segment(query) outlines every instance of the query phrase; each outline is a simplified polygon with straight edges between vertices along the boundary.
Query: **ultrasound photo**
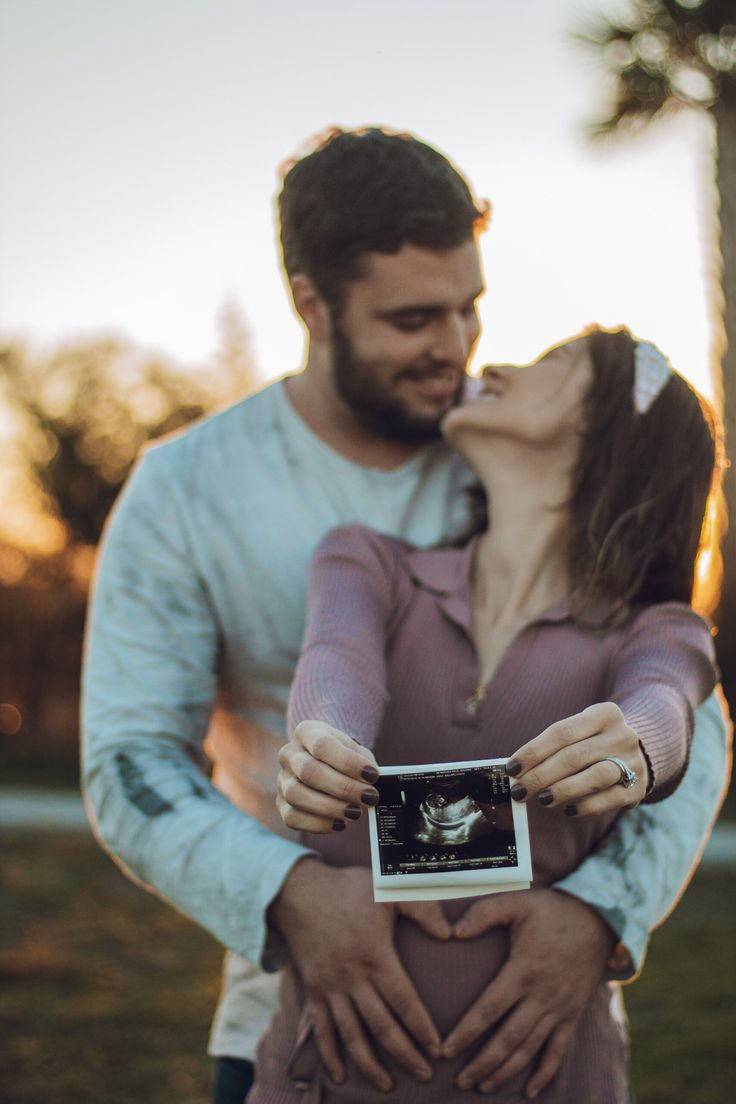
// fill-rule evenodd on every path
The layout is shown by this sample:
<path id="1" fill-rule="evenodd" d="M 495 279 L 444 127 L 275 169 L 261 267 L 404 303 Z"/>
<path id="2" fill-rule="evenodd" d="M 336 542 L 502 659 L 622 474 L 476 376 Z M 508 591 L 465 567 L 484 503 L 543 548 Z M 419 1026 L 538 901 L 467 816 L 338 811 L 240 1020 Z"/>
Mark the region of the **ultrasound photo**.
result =
<path id="1" fill-rule="evenodd" d="M 371 812 L 374 879 L 377 887 L 397 887 L 401 881 L 426 888 L 432 885 L 449 886 L 487 885 L 485 892 L 491 892 L 495 883 L 524 881 L 527 885 L 531 877 L 525 807 L 511 801 L 504 760 L 384 769 L 378 783 L 379 803 Z"/>

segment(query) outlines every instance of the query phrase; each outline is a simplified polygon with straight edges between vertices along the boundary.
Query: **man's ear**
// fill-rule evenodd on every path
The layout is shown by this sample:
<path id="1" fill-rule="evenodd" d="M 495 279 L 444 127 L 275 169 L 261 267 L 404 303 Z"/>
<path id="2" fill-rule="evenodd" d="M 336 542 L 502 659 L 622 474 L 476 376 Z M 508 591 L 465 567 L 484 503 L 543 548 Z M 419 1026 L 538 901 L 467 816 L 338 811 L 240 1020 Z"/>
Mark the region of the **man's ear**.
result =
<path id="1" fill-rule="evenodd" d="M 290 284 L 295 309 L 303 321 L 309 333 L 312 342 L 321 343 L 329 340 L 331 329 L 331 318 L 328 306 L 310 278 L 302 273 L 296 273 L 291 277 Z"/>

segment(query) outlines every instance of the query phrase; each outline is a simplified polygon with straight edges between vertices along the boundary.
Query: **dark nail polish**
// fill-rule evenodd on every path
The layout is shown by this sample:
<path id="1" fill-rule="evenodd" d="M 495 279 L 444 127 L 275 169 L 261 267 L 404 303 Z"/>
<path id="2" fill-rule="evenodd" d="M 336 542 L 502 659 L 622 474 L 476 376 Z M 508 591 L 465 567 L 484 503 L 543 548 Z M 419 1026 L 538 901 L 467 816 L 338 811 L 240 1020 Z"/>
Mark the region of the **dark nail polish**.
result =
<path id="1" fill-rule="evenodd" d="M 521 773 L 523 767 L 520 761 L 512 758 L 507 763 L 506 768 L 506 772 L 509 776 L 514 777 Z"/>
<path id="2" fill-rule="evenodd" d="M 366 790 L 361 795 L 361 800 L 365 806 L 374 806 L 378 804 L 379 796 L 377 792 L 373 790 Z"/>
<path id="3" fill-rule="evenodd" d="M 564 806 L 564 812 L 566 816 L 572 817 L 578 815 L 578 810 L 576 805 L 572 803 L 569 803 Z"/>
<path id="4" fill-rule="evenodd" d="M 380 776 L 379 772 L 374 767 L 366 766 L 361 772 L 361 776 L 363 780 L 370 784 L 375 784 L 378 780 Z"/>
<path id="5" fill-rule="evenodd" d="M 346 807 L 344 811 L 344 815 L 347 819 L 354 820 L 358 820 L 361 815 L 361 810 L 359 806 L 351 804 Z"/>
<path id="6" fill-rule="evenodd" d="M 342 820 L 334 820 L 332 824 L 333 830 L 337 832 L 344 831 L 346 828 L 346 823 Z"/>
<path id="7" fill-rule="evenodd" d="M 527 797 L 527 790 L 524 785 L 517 783 L 510 788 L 511 797 L 518 801 Z"/>
<path id="8" fill-rule="evenodd" d="M 544 806 L 550 806 L 554 801 L 554 796 L 550 790 L 546 789 L 539 793 L 538 798 L 539 802 Z"/>

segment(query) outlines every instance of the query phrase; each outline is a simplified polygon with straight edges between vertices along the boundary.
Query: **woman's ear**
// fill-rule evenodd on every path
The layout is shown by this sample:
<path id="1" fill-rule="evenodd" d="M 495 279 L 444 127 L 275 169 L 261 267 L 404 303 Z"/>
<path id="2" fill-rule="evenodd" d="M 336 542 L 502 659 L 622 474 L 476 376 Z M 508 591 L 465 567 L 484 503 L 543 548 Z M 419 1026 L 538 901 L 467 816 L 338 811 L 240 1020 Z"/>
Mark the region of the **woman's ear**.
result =
<path id="1" fill-rule="evenodd" d="M 323 343 L 329 340 L 331 332 L 331 318 L 328 306 L 310 278 L 302 273 L 295 273 L 290 281 L 291 292 L 295 308 L 307 328 L 311 341 L 317 343 Z"/>

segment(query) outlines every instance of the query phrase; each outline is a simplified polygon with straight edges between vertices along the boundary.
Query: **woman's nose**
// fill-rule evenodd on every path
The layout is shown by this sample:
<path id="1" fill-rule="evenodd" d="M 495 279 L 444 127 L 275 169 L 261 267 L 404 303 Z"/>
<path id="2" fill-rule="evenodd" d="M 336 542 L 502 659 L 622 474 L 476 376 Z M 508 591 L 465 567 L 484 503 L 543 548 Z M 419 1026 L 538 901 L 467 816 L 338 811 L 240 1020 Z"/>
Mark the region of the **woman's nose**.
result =
<path id="1" fill-rule="evenodd" d="M 505 383 L 511 372 L 513 372 L 516 366 L 509 364 L 491 364 L 484 367 L 481 374 L 485 382 L 492 383 L 496 383 L 501 384 Z"/>

